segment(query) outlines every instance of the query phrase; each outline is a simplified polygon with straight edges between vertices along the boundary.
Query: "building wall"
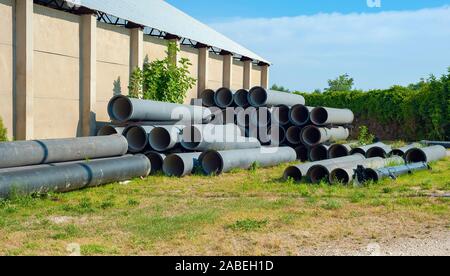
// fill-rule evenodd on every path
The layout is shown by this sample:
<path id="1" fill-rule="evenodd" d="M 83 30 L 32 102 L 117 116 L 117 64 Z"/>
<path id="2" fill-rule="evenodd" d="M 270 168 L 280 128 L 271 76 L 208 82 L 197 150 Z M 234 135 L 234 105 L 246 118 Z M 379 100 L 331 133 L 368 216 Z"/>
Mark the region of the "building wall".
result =
<path id="1" fill-rule="evenodd" d="M 154 37 L 148 36 L 144 36 L 144 58 L 150 62 L 152 61 L 165 59 L 164 58 L 168 55 L 166 54 L 167 50 L 167 41 L 165 40 Z"/>
<path id="2" fill-rule="evenodd" d="M 242 89 L 243 87 L 243 81 L 244 67 L 244 63 L 240 61 L 235 60 L 233 61 L 232 72 L 232 77 L 233 75 L 232 84 L 232 89 L 237 90 Z"/>
<path id="3" fill-rule="evenodd" d="M 223 85 L 223 56 L 218 55 L 213 53 L 209 53 L 209 65 L 208 70 L 209 68 L 208 77 L 209 77 L 208 81 L 207 88 L 215 90 L 221 88 Z"/>
<path id="4" fill-rule="evenodd" d="M 187 92 L 187 96 L 185 102 L 187 104 L 189 104 L 193 98 L 197 98 L 198 82 L 197 84 L 198 76 L 198 57 L 199 53 L 198 49 L 195 49 L 195 48 L 182 45 L 181 48 L 180 57 L 189 59 L 189 61 L 193 65 L 189 66 L 189 70 L 191 77 L 195 78 L 196 80 L 194 87 Z"/>
<path id="5" fill-rule="evenodd" d="M 260 66 L 254 65 L 252 67 L 252 74 L 251 83 L 251 87 L 258 86 L 262 85 L 261 84 L 261 73 L 262 71 Z"/>
<path id="6" fill-rule="evenodd" d="M 80 18 L 74 15 L 35 5 L 33 22 L 34 26 L 33 38 L 34 42 L 33 83 L 34 100 L 33 104 L 34 120 L 34 138 L 38 139 L 51 137 L 56 138 L 76 137 L 79 130 L 80 106 L 79 102 L 80 96 L 80 53 L 79 49 L 80 39 Z"/>
<path id="7" fill-rule="evenodd" d="M 0 0 L 0 85 L 0 117 L 2 118 L 4 125 L 7 129 L 9 139 L 11 139 L 13 134 L 13 60 L 13 4 L 12 0 Z"/>
<path id="8" fill-rule="evenodd" d="M 97 27 L 97 76 L 96 81 L 97 86 L 96 95 L 97 99 L 96 104 L 96 117 L 98 121 L 108 121 L 109 117 L 107 111 L 107 106 L 110 99 L 115 95 L 127 95 L 129 82 L 130 70 L 130 30 L 123 28 L 98 22 Z"/>

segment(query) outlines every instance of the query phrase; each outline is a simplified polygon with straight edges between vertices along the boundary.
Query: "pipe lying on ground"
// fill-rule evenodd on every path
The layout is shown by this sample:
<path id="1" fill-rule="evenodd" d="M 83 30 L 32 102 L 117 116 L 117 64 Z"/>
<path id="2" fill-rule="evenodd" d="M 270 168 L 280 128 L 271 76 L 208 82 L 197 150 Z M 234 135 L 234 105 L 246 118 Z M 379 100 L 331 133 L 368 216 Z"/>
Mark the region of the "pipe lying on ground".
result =
<path id="1" fill-rule="evenodd" d="M 286 141 L 286 132 L 284 128 L 283 127 L 274 125 L 274 126 L 267 128 L 268 127 L 263 127 L 258 129 L 258 138 L 261 143 L 261 144 L 265 145 L 280 146 L 280 145 L 285 143 Z"/>
<path id="2" fill-rule="evenodd" d="M 207 151 L 201 155 L 199 160 L 205 174 L 210 175 L 217 175 L 228 172 L 234 169 L 250 169 L 254 163 L 261 167 L 268 167 L 278 165 L 282 163 L 295 161 L 297 156 L 295 150 L 289 147 L 281 147 L 279 148 L 268 148 L 244 150 L 220 151 Z"/>
<path id="3" fill-rule="evenodd" d="M 288 129 L 286 132 L 286 139 L 290 144 L 295 145 L 299 145 L 301 142 L 301 136 L 302 128 L 297 126 L 293 126 L 289 128 Z"/>
<path id="4" fill-rule="evenodd" d="M 155 127 L 149 134 L 149 143 L 151 148 L 159 152 L 163 152 L 174 148 L 180 143 L 181 139 L 180 135 L 185 126 L 178 125 L 176 126 L 163 126 Z"/>
<path id="5" fill-rule="evenodd" d="M 80 138 L 59 139 L 28 141 L 8 142 L 0 143 L 0 168 L 20 167 L 24 166 L 72 161 L 120 156 L 126 154 L 128 147 L 127 139 L 120 135 L 113 135 L 109 136 L 87 137 Z"/>
<path id="6" fill-rule="evenodd" d="M 209 122 L 211 119 L 211 111 L 207 108 L 197 106 L 185 105 L 153 101 L 147 100 L 133 99 L 119 94 L 111 99 L 108 105 L 108 113 L 112 120 L 120 122 L 137 121 L 182 121 L 200 123 Z"/>
<path id="7" fill-rule="evenodd" d="M 234 96 L 235 92 L 228 88 L 222 87 L 217 90 L 214 96 L 214 101 L 217 107 L 218 106 L 220 108 L 226 108 L 235 105 L 234 100 Z"/>
<path id="8" fill-rule="evenodd" d="M 448 149 L 450 148 L 450 141 L 430 141 L 424 140 L 420 142 L 422 143 L 421 144 L 429 146 L 442 146 Z"/>
<path id="9" fill-rule="evenodd" d="M 380 143 L 379 145 L 371 148 L 367 150 L 366 155 L 367 158 L 379 157 L 386 158 L 391 151 L 392 151 L 392 147 L 391 146 Z"/>
<path id="10" fill-rule="evenodd" d="M 377 169 L 367 168 L 362 167 L 364 166 L 359 166 L 356 172 L 357 177 L 356 178 L 359 184 L 361 184 L 372 181 L 377 182 L 383 179 L 388 178 L 396 179 L 399 176 L 407 174 L 411 174 L 416 171 L 429 170 L 430 166 L 424 162 L 415 163 L 398 166 Z"/>
<path id="11" fill-rule="evenodd" d="M 278 105 L 272 109 L 272 116 L 274 123 L 284 126 L 288 125 L 290 122 L 289 116 L 290 112 L 290 108 L 288 106 L 284 105 Z"/>
<path id="12" fill-rule="evenodd" d="M 257 107 L 270 106 L 284 105 L 291 106 L 298 104 L 305 104 L 305 100 L 303 96 L 290 93 L 280 92 L 271 90 L 267 90 L 262 87 L 257 86 L 252 88 L 249 92 L 248 96 L 248 100 L 251 106 Z"/>
<path id="13" fill-rule="evenodd" d="M 198 152 L 194 153 L 186 153 L 172 154 L 166 157 L 163 163 L 163 169 L 164 173 L 168 176 L 181 177 L 192 174 L 195 168 L 198 164 L 198 160 L 201 153 Z"/>
<path id="14" fill-rule="evenodd" d="M 328 159 L 328 150 L 330 147 L 326 145 L 319 145 L 309 149 L 309 159 L 311 162 L 320 161 Z"/>
<path id="15" fill-rule="evenodd" d="M 142 126 L 130 125 L 130 126 L 126 128 L 123 132 L 123 134 L 127 140 L 128 144 L 128 149 L 130 153 L 137 153 L 141 152 L 145 150 L 149 143 L 149 133 L 156 127 L 152 126 Z"/>
<path id="16" fill-rule="evenodd" d="M 416 143 L 414 144 L 413 144 L 406 146 L 400 148 L 394 149 L 389 153 L 389 156 L 397 156 L 404 157 L 405 154 L 408 150 L 416 148 L 420 148 L 420 144 Z"/>
<path id="17" fill-rule="evenodd" d="M 96 161 L 85 161 L 78 163 L 53 167 L 39 168 L 0 174 L 0 198 L 8 198 L 12 195 L 45 194 L 51 192 L 65 192 L 117 182 L 128 180 L 139 177 L 147 177 L 150 171 L 150 161 L 143 155 L 137 155 L 135 156 L 128 156 Z"/>
<path id="18" fill-rule="evenodd" d="M 338 125 L 342 125 L 351 124 L 354 120 L 354 114 L 351 110 L 347 109 L 338 109 L 332 108 L 316 107 L 311 111 L 310 118 L 312 123 L 320 126 L 333 124 Z"/>
<path id="19" fill-rule="evenodd" d="M 290 178 L 291 178 L 295 181 L 301 181 L 307 174 L 309 169 L 314 166 L 317 165 L 326 165 L 335 163 L 343 163 L 348 162 L 365 160 L 364 156 L 360 154 L 357 154 L 349 156 L 333 159 L 324 160 L 322 161 L 314 162 L 292 166 L 288 167 L 285 171 L 283 177 L 286 180 Z"/>
<path id="20" fill-rule="evenodd" d="M 330 183 L 335 184 L 339 183 L 346 184 L 350 184 L 354 177 L 356 169 L 360 166 L 363 165 L 363 166 L 375 169 L 381 168 L 386 166 L 399 165 L 403 165 L 405 164 L 404 160 L 400 157 L 395 156 L 391 158 L 385 159 L 378 157 L 372 158 L 360 163 L 354 163 L 350 165 L 340 165 L 335 168 L 330 168 L 329 179 Z"/>
<path id="21" fill-rule="evenodd" d="M 145 152 L 145 156 L 149 159 L 151 166 L 150 174 L 154 174 L 160 171 L 162 171 L 163 167 L 163 163 L 166 157 L 166 155 L 155 151 Z"/>
<path id="22" fill-rule="evenodd" d="M 201 93 L 200 98 L 202 101 L 202 105 L 206 107 L 213 107 L 215 104 L 214 97 L 215 99 L 215 91 L 210 89 L 206 89 Z"/>
<path id="23" fill-rule="evenodd" d="M 242 108 L 246 108 L 250 106 L 250 104 L 248 101 L 248 94 L 249 94 L 248 90 L 244 89 L 239 89 L 234 95 L 234 101 L 236 105 Z"/>
<path id="24" fill-rule="evenodd" d="M 346 140 L 350 134 L 349 130 L 343 127 L 331 128 L 321 128 L 314 126 L 308 126 L 302 130 L 301 134 L 301 138 L 302 142 L 308 146 L 313 147 L 323 143 L 329 142 L 333 142 L 341 140 Z"/>
<path id="25" fill-rule="evenodd" d="M 297 160 L 304 162 L 308 161 L 308 148 L 306 146 L 302 145 L 295 147 L 295 150 L 297 154 Z"/>
<path id="26" fill-rule="evenodd" d="M 443 159 L 447 156 L 447 151 L 445 147 L 441 146 L 437 145 L 439 146 L 434 146 L 423 148 L 416 148 L 408 150 L 405 154 L 405 159 L 407 163 L 415 163 L 424 162 L 429 163 Z"/>
<path id="27" fill-rule="evenodd" d="M 380 143 L 377 143 L 369 145 L 358 147 L 351 150 L 350 154 L 354 154 L 357 153 L 362 154 L 366 156 L 367 156 L 368 151 L 373 148 L 384 148 L 386 145 L 384 143 L 378 142 Z"/>
<path id="28" fill-rule="evenodd" d="M 296 126 L 304 126 L 310 123 L 310 112 L 315 108 L 306 106 L 301 104 L 300 104 L 298 105 L 294 105 L 291 109 L 289 114 L 289 118 L 291 123 Z"/>
<path id="29" fill-rule="evenodd" d="M 122 134 L 125 129 L 125 127 L 119 127 L 112 125 L 105 125 L 98 130 L 97 135 L 98 136 L 108 136 L 117 134 L 122 135 Z"/>
<path id="30" fill-rule="evenodd" d="M 350 145 L 340 144 L 334 144 L 332 145 L 331 145 L 328 151 L 328 158 L 331 159 L 348 156 L 349 155 L 351 150 L 352 150 Z"/>

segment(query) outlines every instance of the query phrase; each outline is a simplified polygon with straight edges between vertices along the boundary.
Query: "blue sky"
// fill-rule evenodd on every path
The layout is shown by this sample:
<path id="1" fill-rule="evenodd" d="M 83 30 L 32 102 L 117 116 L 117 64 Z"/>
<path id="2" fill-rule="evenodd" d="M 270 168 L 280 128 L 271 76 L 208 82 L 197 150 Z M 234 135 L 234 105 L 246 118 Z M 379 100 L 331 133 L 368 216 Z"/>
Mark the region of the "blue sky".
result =
<path id="1" fill-rule="evenodd" d="M 378 0 L 243 0 L 227 1 L 181 0 L 169 0 L 168 2 L 240 43 L 274 63 L 271 69 L 271 82 L 304 91 L 326 88 L 328 80 L 346 72 L 355 78 L 357 89 L 387 88 L 395 84 L 408 84 L 432 74 L 441 75 L 450 64 L 450 0 L 381 0 L 381 8 L 369 8 L 368 2 L 377 2 Z"/>

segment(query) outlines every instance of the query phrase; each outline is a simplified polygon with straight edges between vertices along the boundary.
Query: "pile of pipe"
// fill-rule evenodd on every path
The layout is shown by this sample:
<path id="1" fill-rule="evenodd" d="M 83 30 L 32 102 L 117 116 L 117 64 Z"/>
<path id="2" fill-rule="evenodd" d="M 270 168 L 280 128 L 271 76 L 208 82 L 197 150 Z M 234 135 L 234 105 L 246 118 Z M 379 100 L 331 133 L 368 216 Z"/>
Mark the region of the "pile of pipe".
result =
<path id="1" fill-rule="evenodd" d="M 347 140 L 350 134 L 349 129 L 354 120 L 354 115 L 351 110 L 320 107 L 312 107 L 306 106 L 304 97 L 295 94 L 268 90 L 258 86 L 249 90 L 241 89 L 236 91 L 226 88 L 221 88 L 216 91 L 208 89 L 202 93 L 198 103 L 210 109 L 214 117 L 212 124 L 227 124 L 232 123 L 237 125 L 247 137 L 257 138 L 263 146 L 284 146 L 293 148 L 297 154 L 297 159 L 303 161 L 318 161 L 350 155 L 351 145 L 333 144 L 334 142 Z"/>
<path id="2" fill-rule="evenodd" d="M 135 178 L 148 176 L 150 172 L 150 161 L 145 155 L 126 155 L 128 148 L 127 140 L 121 135 L 114 135 L 109 137 L 96 137 L 27 141 L 0 143 L 0 200 L 16 196 L 34 194 L 46 194 L 52 192 L 65 192 L 112 183 L 125 181 Z"/>
<path id="3" fill-rule="evenodd" d="M 307 163 L 288 167 L 285 171 L 283 177 L 286 180 L 291 179 L 297 182 L 307 182 L 316 184 L 324 181 L 333 184 L 341 183 L 346 185 L 354 182 L 359 184 L 371 181 L 377 182 L 388 177 L 394 178 L 400 175 L 411 173 L 415 171 L 428 169 L 431 162 L 437 161 L 445 158 L 447 154 L 446 148 L 442 146 L 434 146 L 421 148 L 419 144 L 414 144 L 400 148 L 393 149 L 389 146 L 382 143 L 379 143 L 353 149 L 350 156 L 343 157 Z"/>

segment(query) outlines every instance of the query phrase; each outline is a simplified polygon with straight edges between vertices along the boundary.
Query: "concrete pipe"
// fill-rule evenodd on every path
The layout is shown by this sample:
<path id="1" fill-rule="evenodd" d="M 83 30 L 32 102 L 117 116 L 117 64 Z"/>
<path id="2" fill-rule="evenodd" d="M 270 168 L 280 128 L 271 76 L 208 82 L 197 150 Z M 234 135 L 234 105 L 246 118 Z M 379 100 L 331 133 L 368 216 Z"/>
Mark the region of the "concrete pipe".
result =
<path id="1" fill-rule="evenodd" d="M 87 137 L 80 138 L 59 139 L 28 141 L 8 142 L 0 143 L 0 168 L 6 168 L 63 162 L 119 156 L 126 154 L 128 149 L 128 144 L 126 138 L 120 135 L 113 135 L 109 136 Z"/>
<path id="2" fill-rule="evenodd" d="M 105 125 L 98 130 L 97 135 L 98 136 L 106 136 L 115 135 L 117 134 L 122 135 L 122 134 L 125 129 L 125 127 L 119 127 L 112 125 Z"/>
<path id="3" fill-rule="evenodd" d="M 301 139 L 304 144 L 308 146 L 313 147 L 320 144 L 328 142 L 333 142 L 341 140 L 346 140 L 350 134 L 349 130 L 343 127 L 331 128 L 321 128 L 314 126 L 308 126 L 302 130 L 301 135 Z"/>
<path id="4" fill-rule="evenodd" d="M 338 158 L 303 164 L 288 167 L 285 171 L 283 177 L 286 180 L 290 178 L 296 181 L 301 181 L 307 174 L 309 169 L 314 166 L 317 165 L 327 165 L 335 163 L 339 163 L 352 162 L 356 161 L 365 160 L 364 156 L 360 154 L 355 154 L 355 155 Z"/>
<path id="5" fill-rule="evenodd" d="M 245 127 L 249 127 L 251 123 L 254 126 L 258 125 L 257 124 L 257 119 L 255 115 L 257 114 L 256 108 L 252 107 L 244 109 L 245 108 L 238 108 L 235 110 L 236 114 L 236 123 L 238 126 Z"/>
<path id="6" fill-rule="evenodd" d="M 403 165 L 392 167 L 381 168 L 377 169 L 369 168 L 359 167 L 356 172 L 357 176 L 356 178 L 359 184 L 361 184 L 372 181 L 373 182 L 378 182 L 386 178 L 395 179 L 401 175 L 410 174 L 417 171 L 429 170 L 431 166 L 424 162 L 418 162 L 420 163 L 415 163 Z"/>
<path id="7" fill-rule="evenodd" d="M 308 107 L 304 105 L 298 104 L 300 105 L 294 105 L 291 109 L 289 114 L 289 118 L 291 123 L 296 126 L 304 126 L 310 123 L 310 112 L 315 108 L 311 107 Z"/>
<path id="8" fill-rule="evenodd" d="M 295 150 L 297 154 L 297 160 L 304 162 L 308 161 L 309 158 L 308 149 L 306 146 L 302 145 L 295 147 Z"/>
<path id="9" fill-rule="evenodd" d="M 328 158 L 331 159 L 348 156 L 349 155 L 351 150 L 352 150 L 350 145 L 340 144 L 333 144 L 328 150 Z"/>
<path id="10" fill-rule="evenodd" d="M 148 147 L 149 141 L 149 135 L 151 132 L 155 127 L 153 126 L 148 126 L 130 125 L 130 126 L 126 128 L 123 132 L 123 134 L 127 140 L 128 144 L 128 151 L 131 153 L 138 153 L 143 151 Z"/>
<path id="11" fill-rule="evenodd" d="M 216 105 L 220 108 L 225 109 L 223 108 L 231 107 L 235 105 L 234 98 L 235 91 L 232 91 L 232 90 L 228 88 L 222 87 L 217 90 L 214 96 L 214 101 Z"/>
<path id="12" fill-rule="evenodd" d="M 282 163 L 295 161 L 297 156 L 295 150 L 289 147 L 282 147 L 278 148 L 273 148 L 253 149 L 245 150 L 219 151 L 208 151 L 202 154 L 199 161 L 206 175 L 217 175 L 228 172 L 234 169 L 250 169 L 254 163 L 262 167 L 268 167 L 278 165 Z"/>
<path id="13" fill-rule="evenodd" d="M 202 105 L 205 107 L 211 107 L 215 106 L 215 99 L 214 101 L 215 95 L 215 91 L 210 89 L 206 89 L 201 93 L 200 98 L 202 101 Z"/>
<path id="14" fill-rule="evenodd" d="M 447 149 L 449 149 L 450 147 L 450 141 L 434 141 L 422 140 L 420 143 L 427 146 L 437 146 L 439 145 L 445 147 Z"/>
<path id="15" fill-rule="evenodd" d="M 249 92 L 248 96 L 248 100 L 251 106 L 256 107 L 272 106 L 283 105 L 292 106 L 298 104 L 305 104 L 305 100 L 303 96 L 295 94 L 275 91 L 271 90 L 267 90 L 262 87 L 257 86 L 252 88 Z"/>
<path id="16" fill-rule="evenodd" d="M 392 147 L 388 145 L 381 143 L 380 144 L 380 145 L 373 147 L 367 150 L 366 155 L 367 158 L 379 157 L 386 158 L 391 151 L 392 151 Z"/>
<path id="17" fill-rule="evenodd" d="M 311 162 L 320 161 L 328 159 L 328 151 L 330 147 L 331 146 L 323 145 L 319 145 L 309 149 L 309 159 Z"/>
<path id="18" fill-rule="evenodd" d="M 286 132 L 286 139 L 289 143 L 293 145 L 297 145 L 301 144 L 301 136 L 302 128 L 297 126 L 293 126 L 289 128 L 288 129 Z"/>
<path id="19" fill-rule="evenodd" d="M 437 145 L 439 146 L 434 146 L 423 148 L 416 148 L 408 150 L 405 154 L 405 159 L 407 163 L 415 163 L 424 162 L 428 163 L 440 160 L 446 158 L 447 154 L 447 151 L 445 147 L 441 146 Z"/>
<path id="20" fill-rule="evenodd" d="M 284 128 L 280 126 L 274 125 L 275 126 L 267 127 L 262 127 L 258 129 L 258 137 L 257 137 L 261 143 L 261 144 L 266 145 L 279 146 L 285 143 L 286 141 L 286 132 Z"/>
<path id="21" fill-rule="evenodd" d="M 209 107 L 209 109 L 212 115 L 211 116 L 212 120 L 208 123 L 211 124 L 217 125 L 221 125 L 225 124 L 226 116 L 225 118 L 224 110 L 220 109 L 219 107 L 213 106 L 214 107 Z M 234 121 L 233 122 L 234 124 Z"/>
<path id="22" fill-rule="evenodd" d="M 163 169 L 163 163 L 166 157 L 166 155 L 155 151 L 150 151 L 145 153 L 145 156 L 149 159 L 151 166 L 150 174 L 155 174 Z"/>
<path id="23" fill-rule="evenodd" d="M 353 123 L 354 119 L 354 114 L 351 110 L 347 109 L 338 109 L 332 108 L 316 107 L 311 111 L 310 118 L 312 123 L 319 126 L 330 125 L 332 124 L 337 125 L 345 125 Z"/>
<path id="24" fill-rule="evenodd" d="M 150 171 L 150 161 L 143 155 L 135 155 L 96 161 L 84 161 L 77 163 L 59 166 L 32 169 L 28 170 L 5 173 L 0 174 L 0 198 L 8 198 L 12 195 L 46 194 L 50 192 L 67 192 L 85 188 L 91 187 L 128 180 L 139 177 L 147 177 Z"/>
<path id="25" fill-rule="evenodd" d="M 166 157 L 163 163 L 163 170 L 166 175 L 172 177 L 181 177 L 192 174 L 195 168 L 198 164 L 198 160 L 201 153 L 197 152 L 193 153 L 186 153 L 172 154 Z"/>
<path id="26" fill-rule="evenodd" d="M 181 132 L 186 126 L 178 125 L 176 126 L 162 126 L 156 127 L 150 132 L 148 137 L 149 141 L 150 147 L 156 151 L 160 152 L 164 152 L 172 149 L 176 147 L 181 141 Z"/>
<path id="27" fill-rule="evenodd" d="M 250 106 L 250 104 L 248 100 L 248 94 L 249 94 L 248 90 L 244 89 L 239 89 L 234 95 L 234 101 L 237 106 L 242 108 L 246 108 Z"/>
<path id="28" fill-rule="evenodd" d="M 353 180 L 356 170 L 359 166 L 363 166 L 376 169 L 381 168 L 386 166 L 399 165 L 404 165 L 404 160 L 400 157 L 394 157 L 386 159 L 379 157 L 368 159 L 363 162 L 359 163 L 354 163 L 350 165 L 340 165 L 335 168 L 330 168 L 329 179 L 330 183 L 335 184 L 341 183 L 344 184 L 349 184 Z"/>
<path id="29" fill-rule="evenodd" d="M 386 149 L 386 145 L 383 143 L 379 142 L 374 144 L 363 146 L 357 148 L 351 149 L 353 150 L 349 153 L 352 154 L 359 153 L 364 155 L 367 156 L 368 156 L 369 151 L 371 151 L 371 155 L 373 155 L 377 153 L 384 153 L 382 152 Z M 370 150 L 373 149 L 375 150 Z M 378 156 L 381 157 L 383 156 Z"/>
<path id="30" fill-rule="evenodd" d="M 420 148 L 421 147 L 420 144 L 416 143 L 414 144 L 409 145 L 399 148 L 393 149 L 389 154 L 389 156 L 397 156 L 404 157 L 405 154 L 408 150 L 416 148 Z"/>
<path id="31" fill-rule="evenodd" d="M 249 115 L 249 124 L 250 126 L 259 127 L 267 127 L 271 124 L 272 114 L 269 108 L 265 107 L 260 107 L 262 108 L 257 108 L 252 110 Z"/>
<path id="32" fill-rule="evenodd" d="M 286 126 L 290 124 L 289 113 L 290 115 L 290 107 L 286 105 L 277 105 L 279 106 L 274 107 L 271 112 L 272 112 L 272 117 L 273 123 L 283 126 Z"/>
<path id="33" fill-rule="evenodd" d="M 112 120 L 120 122 L 137 121 L 174 121 L 179 122 L 179 121 L 200 123 L 209 122 L 212 118 L 211 111 L 207 108 L 197 106 L 185 105 L 153 101 L 147 100 L 133 99 L 119 94 L 111 99 L 108 105 L 108 113 Z"/>

